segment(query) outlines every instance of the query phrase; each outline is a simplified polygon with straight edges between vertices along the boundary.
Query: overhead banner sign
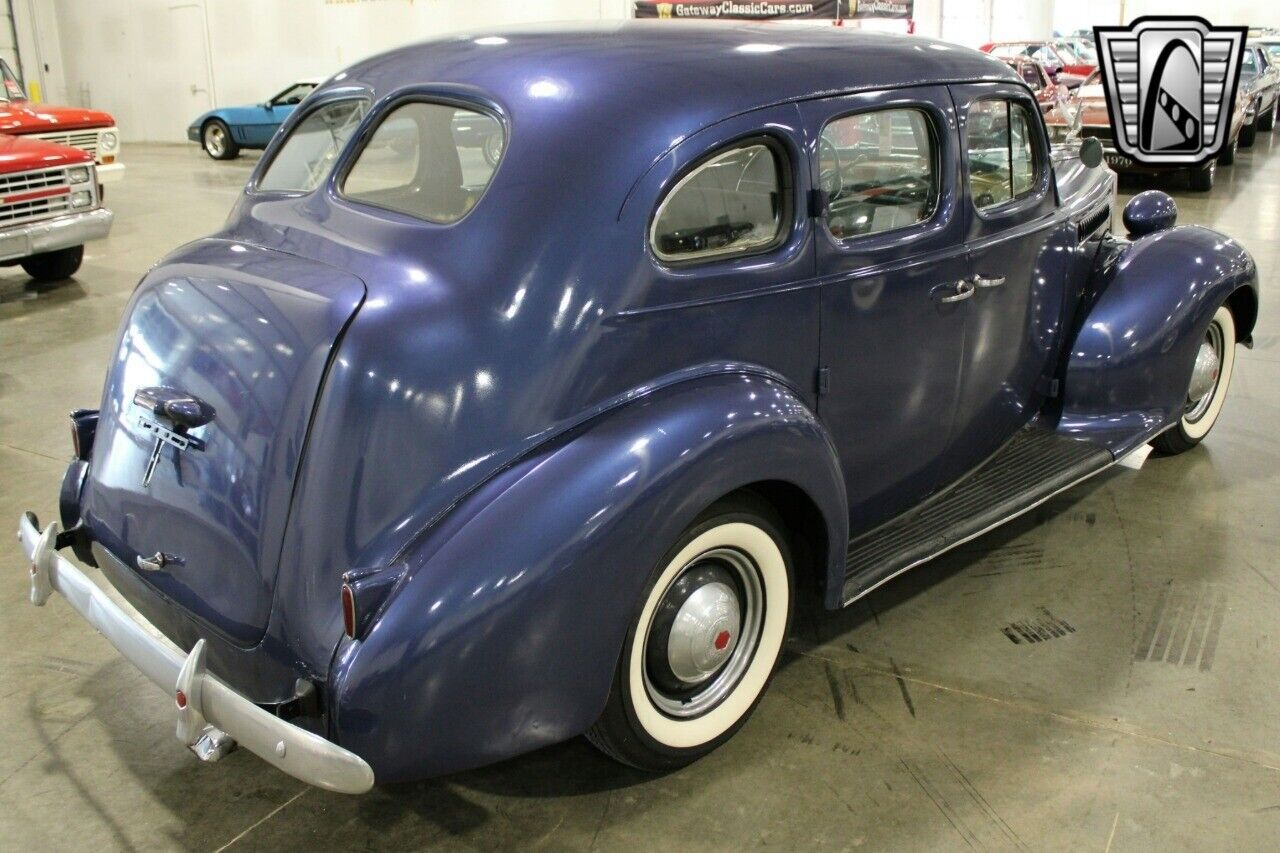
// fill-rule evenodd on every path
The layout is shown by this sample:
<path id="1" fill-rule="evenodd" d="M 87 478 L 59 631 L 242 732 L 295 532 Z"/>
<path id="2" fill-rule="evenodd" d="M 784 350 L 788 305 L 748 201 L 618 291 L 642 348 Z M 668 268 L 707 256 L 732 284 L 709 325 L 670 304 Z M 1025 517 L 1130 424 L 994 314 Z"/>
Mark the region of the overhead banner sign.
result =
<path id="1" fill-rule="evenodd" d="M 813 0 L 809 2 L 784 3 L 774 2 L 736 2 L 732 0 L 691 0 L 687 2 L 657 2 L 653 0 L 634 0 L 634 17 L 639 18 L 726 20 L 751 20 L 822 19 L 831 20 L 875 18 L 912 18 L 914 0 Z"/>

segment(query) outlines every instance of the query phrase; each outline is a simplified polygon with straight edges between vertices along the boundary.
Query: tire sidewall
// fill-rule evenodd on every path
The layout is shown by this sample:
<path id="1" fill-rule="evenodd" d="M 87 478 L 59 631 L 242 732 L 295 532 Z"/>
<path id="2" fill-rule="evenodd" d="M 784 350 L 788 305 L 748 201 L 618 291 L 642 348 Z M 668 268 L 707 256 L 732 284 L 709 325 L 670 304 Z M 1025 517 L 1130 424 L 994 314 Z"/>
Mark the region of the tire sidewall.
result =
<path id="1" fill-rule="evenodd" d="M 1180 417 L 1176 428 L 1187 441 L 1198 442 L 1208 435 L 1219 417 L 1226 398 L 1234 368 L 1235 348 L 1237 337 L 1233 314 L 1225 304 L 1218 307 L 1211 321 L 1219 325 L 1223 333 L 1223 349 L 1218 381 L 1211 392 L 1214 396 L 1209 408 L 1199 420 L 1194 423 L 1188 422 L 1185 416 Z"/>
<path id="2" fill-rule="evenodd" d="M 615 682 L 632 736 L 646 753 L 663 759 L 675 768 L 711 751 L 732 737 L 751 715 L 766 690 L 778 663 L 794 609 L 795 594 L 791 555 L 780 527 L 767 510 L 737 504 L 714 507 L 686 531 L 658 564 L 648 580 L 626 636 Z M 681 721 L 662 714 L 649 699 L 641 678 L 644 638 L 650 617 L 667 586 L 691 559 L 715 546 L 730 545 L 746 552 L 760 569 L 766 613 L 752 661 L 728 696 L 703 716 Z M 755 550 L 763 546 L 775 549 L 777 565 L 761 565 L 770 555 Z M 786 600 L 779 606 L 779 590 L 785 590 Z"/>

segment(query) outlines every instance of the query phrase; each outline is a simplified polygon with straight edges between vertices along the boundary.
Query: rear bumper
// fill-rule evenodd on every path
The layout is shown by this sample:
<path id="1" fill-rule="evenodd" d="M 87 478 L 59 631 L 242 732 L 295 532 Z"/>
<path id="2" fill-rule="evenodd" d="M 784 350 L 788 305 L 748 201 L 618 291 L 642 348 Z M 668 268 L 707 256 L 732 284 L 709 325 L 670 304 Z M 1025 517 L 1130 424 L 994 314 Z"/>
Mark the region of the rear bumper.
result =
<path id="1" fill-rule="evenodd" d="M 97 165 L 96 170 L 99 184 L 106 184 L 118 182 L 123 179 L 125 170 L 125 164 L 118 162 L 105 165 Z"/>
<path id="2" fill-rule="evenodd" d="M 109 233 L 114 216 L 112 212 L 104 208 L 41 221 L 19 225 L 0 230 L 0 262 L 25 258 L 33 255 L 82 245 L 90 241 L 106 237 Z"/>
<path id="3" fill-rule="evenodd" d="M 178 648 L 125 603 L 89 578 L 82 569 L 53 549 L 60 527 L 54 522 L 41 531 L 33 514 L 27 513 L 19 521 L 18 538 L 31 567 L 31 602 L 40 607 L 54 591 L 61 593 L 71 606 L 153 682 L 174 698 L 178 737 L 204 760 L 216 760 L 237 743 L 288 774 L 317 787 L 341 793 L 363 793 L 374 785 L 374 772 L 362 758 L 332 742 L 281 719 L 253 703 L 204 670 L 204 640 L 198 642 L 189 655 Z"/>

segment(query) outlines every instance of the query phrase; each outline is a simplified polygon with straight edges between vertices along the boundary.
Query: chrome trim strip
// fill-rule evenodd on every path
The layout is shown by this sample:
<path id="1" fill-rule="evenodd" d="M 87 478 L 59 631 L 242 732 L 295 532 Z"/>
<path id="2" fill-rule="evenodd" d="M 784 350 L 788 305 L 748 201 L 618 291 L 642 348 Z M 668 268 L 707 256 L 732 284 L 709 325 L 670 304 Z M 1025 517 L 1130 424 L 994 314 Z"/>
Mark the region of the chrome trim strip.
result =
<path id="1" fill-rule="evenodd" d="M 910 570 L 933 560 L 945 553 L 957 547 L 980 537 L 1039 506 L 1060 494 L 1067 491 L 1116 465 L 1118 461 L 1113 457 L 1112 461 L 1004 517 L 994 523 L 902 568 L 842 602 L 841 607 L 846 607 Z"/>
<path id="2" fill-rule="evenodd" d="M 71 606 L 174 701 L 178 690 L 182 690 L 182 699 L 175 701 L 178 737 L 194 749 L 215 742 L 220 751 L 205 750 L 204 758 L 225 752 L 228 744 L 216 736 L 224 733 L 275 767 L 311 785 L 339 793 L 362 793 L 374 786 L 374 772 L 362 758 L 323 737 L 286 722 L 258 706 L 203 669 L 203 640 L 187 655 L 126 604 L 89 578 L 80 568 L 53 549 L 60 527 L 55 521 L 40 532 L 31 513 L 27 513 L 19 520 L 18 537 L 31 566 L 31 602 L 41 607 L 54 591 L 61 593 Z"/>

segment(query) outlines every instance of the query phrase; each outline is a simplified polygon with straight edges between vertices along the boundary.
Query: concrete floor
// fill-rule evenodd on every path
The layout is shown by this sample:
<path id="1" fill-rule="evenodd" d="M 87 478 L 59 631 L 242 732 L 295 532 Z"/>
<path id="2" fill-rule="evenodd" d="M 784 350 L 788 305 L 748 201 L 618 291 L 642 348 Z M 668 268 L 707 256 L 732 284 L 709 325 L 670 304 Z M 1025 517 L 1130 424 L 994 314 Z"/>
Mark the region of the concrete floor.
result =
<path id="1" fill-rule="evenodd" d="M 840 614 L 802 614 L 784 666 L 751 722 L 729 745 L 685 771 L 654 779 L 620 768 L 579 740 L 481 771 L 349 798 L 308 788 L 242 751 L 206 767 L 178 745 L 169 702 L 56 597 L 43 611 L 28 606 L 26 572 L 9 534 L 0 543 L 0 759 L 0 846 L 11 849 L 318 848 L 737 848 L 744 847 L 906 849 L 1274 849 L 1280 828 L 1280 561 L 1277 487 L 1280 481 L 1280 321 L 1266 296 L 1255 351 L 1240 350 L 1229 401 L 1213 436 L 1197 451 L 1095 479 L 1025 518 L 913 573 Z M 118 216 L 111 239 L 91 245 L 76 281 L 38 288 L 17 270 L 0 271 L 0 521 L 6 529 L 26 507 L 56 518 L 56 489 L 69 451 L 65 413 L 75 406 L 95 406 L 124 302 L 140 274 L 167 249 L 219 227 L 253 161 L 214 164 L 190 147 L 128 147 L 128 176 L 107 195 Z M 1267 279 L 1280 256 L 1280 138 L 1263 133 L 1207 197 L 1176 190 L 1183 220 L 1218 226 L 1252 249 Z M 1052 619 L 1063 635 L 1035 643 L 1011 641 L 1004 627 Z"/>

